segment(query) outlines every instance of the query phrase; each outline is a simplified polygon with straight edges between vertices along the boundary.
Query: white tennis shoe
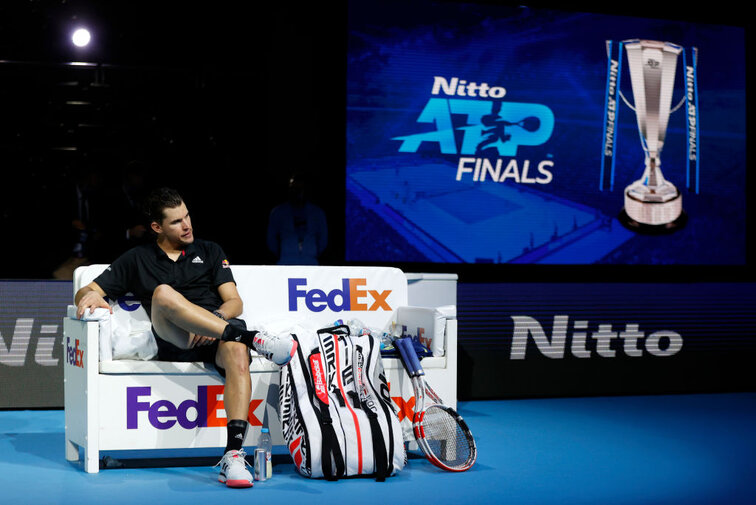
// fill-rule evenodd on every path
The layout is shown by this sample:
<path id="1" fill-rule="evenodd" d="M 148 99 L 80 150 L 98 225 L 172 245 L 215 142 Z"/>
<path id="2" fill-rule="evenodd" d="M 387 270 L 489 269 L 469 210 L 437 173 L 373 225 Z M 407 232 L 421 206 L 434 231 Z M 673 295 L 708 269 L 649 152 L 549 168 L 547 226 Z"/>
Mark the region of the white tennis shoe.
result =
<path id="1" fill-rule="evenodd" d="M 286 365 L 292 358 L 296 352 L 297 348 L 297 343 L 290 334 L 271 335 L 263 331 L 258 331 L 253 338 L 253 347 L 255 351 L 267 359 L 280 366 Z"/>
<path id="2" fill-rule="evenodd" d="M 253 476 L 247 469 L 248 464 L 245 458 L 246 454 L 244 450 L 241 450 L 231 450 L 227 452 L 216 466 L 221 465 L 220 473 L 218 478 L 219 482 L 225 483 L 227 487 L 240 488 L 253 487 Z"/>

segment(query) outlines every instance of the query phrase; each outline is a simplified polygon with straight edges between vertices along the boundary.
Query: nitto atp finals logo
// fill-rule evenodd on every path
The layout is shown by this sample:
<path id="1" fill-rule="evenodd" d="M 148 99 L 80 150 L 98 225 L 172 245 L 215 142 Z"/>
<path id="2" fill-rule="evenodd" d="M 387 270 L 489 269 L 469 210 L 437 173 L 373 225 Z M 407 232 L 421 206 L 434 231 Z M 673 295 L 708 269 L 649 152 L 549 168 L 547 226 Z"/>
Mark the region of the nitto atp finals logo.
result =
<path id="1" fill-rule="evenodd" d="M 401 140 L 399 152 L 417 152 L 424 142 L 436 144 L 442 155 L 464 155 L 458 158 L 456 180 L 510 182 L 528 184 L 549 184 L 553 178 L 554 161 L 549 158 L 532 164 L 530 159 L 517 158 L 521 146 L 540 146 L 548 141 L 554 129 L 554 115 L 550 108 L 542 104 L 509 102 L 501 100 L 506 94 L 505 88 L 482 83 L 471 82 L 455 77 L 448 79 L 435 75 L 431 91 L 431 96 L 416 122 L 434 125 L 435 129 L 427 132 L 395 137 L 391 140 Z M 443 93 L 448 98 L 438 97 Z"/>

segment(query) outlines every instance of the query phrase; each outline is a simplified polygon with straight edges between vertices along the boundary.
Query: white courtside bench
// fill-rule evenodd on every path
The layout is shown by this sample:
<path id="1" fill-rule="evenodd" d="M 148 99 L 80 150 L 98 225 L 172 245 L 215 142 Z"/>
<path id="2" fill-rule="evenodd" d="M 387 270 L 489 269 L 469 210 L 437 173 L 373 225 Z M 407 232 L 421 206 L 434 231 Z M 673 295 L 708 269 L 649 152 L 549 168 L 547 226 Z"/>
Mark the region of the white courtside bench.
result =
<path id="1" fill-rule="evenodd" d="M 202 363 L 164 362 L 148 359 L 152 351 L 144 345 L 152 336 L 144 330 L 150 326 L 144 310 L 132 297 L 111 302 L 115 312 L 101 320 L 80 321 L 76 319 L 73 305 L 69 306 L 69 317 L 64 319 L 65 440 L 67 460 L 78 461 L 82 450 L 85 472 L 98 472 L 102 452 L 125 450 L 224 447 L 226 437 L 222 379 L 213 368 Z M 266 327 L 267 322 L 288 320 L 326 327 L 338 320 L 360 319 L 367 327 L 382 329 L 392 323 L 409 334 L 416 335 L 433 350 L 433 355 L 422 359 L 427 380 L 447 403 L 456 408 L 457 392 L 457 334 L 456 307 L 408 307 L 408 277 L 415 282 L 420 278 L 391 267 L 284 266 L 241 266 L 231 266 L 244 306 L 243 318 L 250 328 Z M 251 363 L 252 393 L 249 414 L 250 427 L 244 446 L 256 446 L 263 422 L 269 427 L 276 445 L 284 444 L 277 412 L 279 368 L 256 354 Z M 383 358 L 392 398 L 407 433 L 414 400 L 410 383 L 397 358 Z M 91 281 L 105 269 L 105 264 L 77 268 L 74 279 L 74 292 Z M 455 275 L 443 277 L 444 290 L 456 285 Z"/>

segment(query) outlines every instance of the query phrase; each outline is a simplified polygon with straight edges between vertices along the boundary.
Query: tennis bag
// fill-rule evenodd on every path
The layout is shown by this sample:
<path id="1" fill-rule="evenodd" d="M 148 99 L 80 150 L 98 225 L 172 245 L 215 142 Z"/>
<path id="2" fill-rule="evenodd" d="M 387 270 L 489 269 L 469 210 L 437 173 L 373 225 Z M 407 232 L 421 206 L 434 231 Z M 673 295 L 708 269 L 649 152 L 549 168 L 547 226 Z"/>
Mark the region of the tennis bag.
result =
<path id="1" fill-rule="evenodd" d="M 400 423 L 393 408 L 380 355 L 380 342 L 371 335 L 350 335 L 348 326 L 343 325 L 314 331 L 307 330 L 292 334 L 298 343 L 296 355 L 281 371 L 279 395 L 279 410 L 284 438 L 298 473 L 306 477 L 336 480 L 343 477 L 372 476 L 381 481 L 401 470 L 407 462 Z"/>

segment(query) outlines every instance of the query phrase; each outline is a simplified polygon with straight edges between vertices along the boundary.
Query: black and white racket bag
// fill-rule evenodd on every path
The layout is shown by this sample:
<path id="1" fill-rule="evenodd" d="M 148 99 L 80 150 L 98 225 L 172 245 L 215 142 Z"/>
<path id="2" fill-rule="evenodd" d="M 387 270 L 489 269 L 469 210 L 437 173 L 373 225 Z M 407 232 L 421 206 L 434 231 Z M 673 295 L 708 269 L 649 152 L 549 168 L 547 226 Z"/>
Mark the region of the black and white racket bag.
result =
<path id="1" fill-rule="evenodd" d="M 401 470 L 407 462 L 401 426 L 391 400 L 380 354 L 380 342 L 371 335 L 350 335 L 347 325 L 314 331 L 301 331 L 293 335 L 298 342 L 297 353 L 281 371 L 279 397 L 279 411 L 284 438 L 297 470 L 302 476 L 332 480 L 354 476 L 373 476 L 379 481 Z"/>

